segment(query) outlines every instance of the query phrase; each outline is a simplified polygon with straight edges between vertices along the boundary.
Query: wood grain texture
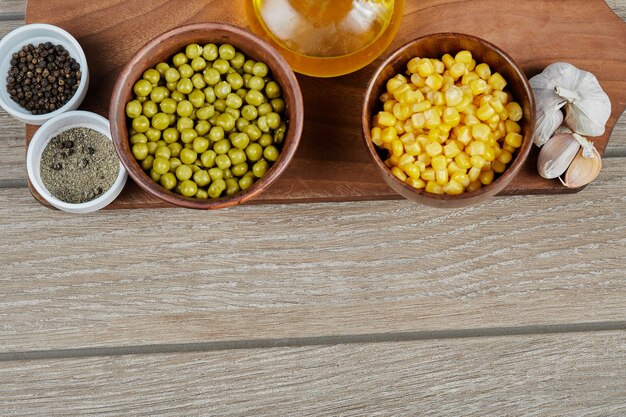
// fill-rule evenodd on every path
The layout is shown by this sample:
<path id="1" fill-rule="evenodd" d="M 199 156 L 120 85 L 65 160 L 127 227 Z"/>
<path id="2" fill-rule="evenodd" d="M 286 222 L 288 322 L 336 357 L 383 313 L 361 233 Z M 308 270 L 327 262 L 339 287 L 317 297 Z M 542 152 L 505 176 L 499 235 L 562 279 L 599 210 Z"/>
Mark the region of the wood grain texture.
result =
<path id="1" fill-rule="evenodd" d="M 425 34 L 446 31 L 456 31 L 476 35 L 494 43 L 510 54 L 530 77 L 555 60 L 565 60 L 595 73 L 613 101 L 613 113 L 608 125 L 607 134 L 595 139 L 598 149 L 603 153 L 610 132 L 626 103 L 626 27 L 601 0 L 578 0 L 565 3 L 546 0 L 527 1 L 522 4 L 507 2 L 494 8 L 491 2 L 483 0 L 464 1 L 461 7 L 455 0 L 407 1 L 404 21 L 399 33 L 387 53 L 409 40 Z M 360 123 L 360 110 L 365 84 L 381 59 L 362 70 L 348 76 L 331 79 L 299 78 L 305 101 L 306 120 L 302 142 L 294 160 L 283 176 L 255 201 L 276 203 L 386 199 L 398 197 L 382 180 L 361 142 Z M 101 0 L 79 10 L 71 0 L 56 0 L 44 2 L 30 2 L 27 8 L 27 21 L 43 21 L 59 25 L 67 29 L 79 39 L 93 68 L 94 88 L 90 89 L 84 108 L 105 114 L 116 74 L 140 46 L 158 34 L 181 24 L 212 20 L 246 26 L 242 5 L 225 0 L 189 0 L 181 8 L 177 2 L 163 0 L 156 2 Z M 503 193 L 516 194 L 569 191 L 556 182 L 541 179 L 535 171 L 535 151 L 527 164 Z M 131 186 L 112 204 L 111 208 L 128 208 L 166 205 L 156 198 L 137 203 L 138 197 L 130 195 Z M 27 130 L 27 138 L 35 131 L 32 127 Z M 152 24 L 157 15 L 160 25 Z"/>
<path id="2" fill-rule="evenodd" d="M 626 412 L 626 332 L 595 333 L 468 339 L 449 339 L 414 342 L 224 351 L 202 353 L 150 355 L 34 361 L 0 362 L 0 412 L 6 417 L 29 416 L 156 416 L 250 416 L 309 416 L 459 416 L 623 416 Z"/>
<path id="3" fill-rule="evenodd" d="M 418 330 L 480 328 L 499 326 L 626 320 L 626 229 L 625 204 L 626 158 L 609 158 L 597 180 L 579 194 L 564 196 L 520 196 L 496 199 L 479 207 L 450 211 L 429 209 L 403 201 L 244 207 L 211 213 L 182 210 L 111 211 L 76 217 L 35 205 L 25 189 L 0 191 L 0 222 L 3 265 L 0 278 L 0 347 L 4 352 L 34 349 L 290 337 Z"/>
<path id="4" fill-rule="evenodd" d="M 12 17 L 19 16 L 24 16 L 25 8 L 25 0 L 2 0 L 0 3 L 0 20 L 6 16 Z"/>

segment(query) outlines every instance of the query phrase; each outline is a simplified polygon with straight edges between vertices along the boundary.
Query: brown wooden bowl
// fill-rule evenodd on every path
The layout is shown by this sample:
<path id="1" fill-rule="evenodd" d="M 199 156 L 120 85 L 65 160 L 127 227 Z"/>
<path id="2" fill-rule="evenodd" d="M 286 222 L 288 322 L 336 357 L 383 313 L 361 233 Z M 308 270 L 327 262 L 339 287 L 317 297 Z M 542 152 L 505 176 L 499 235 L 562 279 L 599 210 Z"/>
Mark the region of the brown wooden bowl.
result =
<path id="1" fill-rule="evenodd" d="M 535 110 L 533 93 L 525 74 L 510 57 L 496 46 L 484 40 L 474 36 L 456 33 L 441 33 L 424 36 L 409 42 L 397 50 L 380 65 L 369 82 L 362 110 L 362 118 L 363 136 L 368 150 L 385 181 L 393 190 L 412 201 L 435 207 L 448 208 L 464 207 L 482 202 L 503 190 L 520 170 L 528 156 L 532 146 L 532 139 L 535 123 Z M 386 89 L 386 81 L 398 73 L 405 73 L 408 61 L 414 57 L 436 58 L 440 59 L 446 52 L 453 56 L 461 50 L 469 50 L 477 61 L 486 63 L 495 71 L 499 72 L 508 82 L 507 89 L 521 105 L 524 115 L 520 123 L 523 134 L 523 143 L 503 173 L 489 185 L 485 186 L 478 190 L 457 195 L 441 195 L 429 193 L 424 190 L 418 190 L 398 180 L 384 163 L 380 152 L 371 139 L 371 120 L 373 115 L 383 109 L 379 98 Z"/>
<path id="2" fill-rule="evenodd" d="M 270 186 L 286 168 L 296 151 L 302 134 L 304 110 L 302 95 L 298 82 L 289 65 L 279 53 L 263 40 L 243 29 L 230 25 L 215 23 L 203 23 L 190 25 L 174 29 L 154 38 L 139 50 L 122 70 L 118 77 L 112 93 L 109 117 L 114 144 L 121 160 L 132 179 L 145 191 L 173 205 L 197 209 L 215 209 L 228 207 L 240 204 L 254 197 Z M 265 62 L 268 66 L 275 81 L 281 86 L 286 106 L 285 113 L 289 124 L 280 156 L 264 176 L 247 189 L 231 196 L 204 200 L 186 197 L 167 190 L 150 178 L 142 169 L 131 152 L 127 118 L 125 114 L 125 105 L 131 98 L 134 83 L 141 78 L 144 71 L 162 61 L 166 61 L 192 43 L 206 44 L 211 42 L 218 44 L 229 43 L 249 58 Z"/>

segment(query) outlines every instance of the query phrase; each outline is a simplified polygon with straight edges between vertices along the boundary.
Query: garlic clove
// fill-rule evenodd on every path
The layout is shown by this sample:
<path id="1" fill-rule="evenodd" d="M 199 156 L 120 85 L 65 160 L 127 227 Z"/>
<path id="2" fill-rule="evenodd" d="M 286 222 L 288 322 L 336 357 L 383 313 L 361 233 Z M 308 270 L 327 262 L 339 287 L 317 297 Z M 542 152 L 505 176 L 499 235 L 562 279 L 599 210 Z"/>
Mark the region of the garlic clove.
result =
<path id="1" fill-rule="evenodd" d="M 554 136 L 542 147 L 538 157 L 537 168 L 538 172 L 543 178 L 550 179 L 556 178 L 565 173 L 581 146 L 571 133 L 562 133 Z"/>
<path id="2" fill-rule="evenodd" d="M 543 146 L 553 135 L 557 129 L 563 123 L 564 117 L 561 107 L 565 105 L 566 101 L 556 95 L 553 89 L 542 89 L 534 89 L 534 93 L 536 108 L 536 126 L 533 141 L 539 147 Z"/>
<path id="3" fill-rule="evenodd" d="M 588 184 L 596 178 L 601 170 L 602 164 L 601 157 L 595 148 L 591 148 L 593 149 L 591 157 L 585 157 L 583 154 L 583 149 L 579 150 L 566 172 L 565 175 L 565 179 L 560 181 L 568 188 L 578 188 Z"/>

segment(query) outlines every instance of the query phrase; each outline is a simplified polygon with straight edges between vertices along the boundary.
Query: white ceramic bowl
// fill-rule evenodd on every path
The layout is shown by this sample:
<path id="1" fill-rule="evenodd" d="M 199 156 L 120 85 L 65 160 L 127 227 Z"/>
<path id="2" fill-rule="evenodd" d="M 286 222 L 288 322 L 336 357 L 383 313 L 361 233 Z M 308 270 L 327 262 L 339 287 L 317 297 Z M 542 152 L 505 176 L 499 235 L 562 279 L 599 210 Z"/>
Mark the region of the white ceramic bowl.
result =
<path id="1" fill-rule="evenodd" d="M 87 92 L 89 81 L 89 72 L 86 57 L 78 41 L 66 31 L 58 27 L 47 24 L 30 24 L 18 28 L 6 35 L 0 42 L 0 106 L 13 117 L 25 123 L 36 125 L 40 125 L 64 112 L 77 109 L 83 101 Z M 78 88 L 73 97 L 62 107 L 50 113 L 39 115 L 35 115 L 12 100 L 8 92 L 6 80 L 10 67 L 10 63 L 13 54 L 29 43 L 35 45 L 46 42 L 50 42 L 56 45 L 62 45 L 81 66 L 82 77 Z"/>
<path id="2" fill-rule="evenodd" d="M 107 119 L 94 113 L 83 111 L 71 111 L 56 117 L 46 122 L 37 130 L 30 143 L 28 148 L 26 162 L 29 179 L 36 190 L 43 198 L 53 206 L 61 210 L 72 213 L 87 213 L 96 211 L 108 205 L 120 194 L 127 180 L 127 173 L 120 161 L 119 168 L 119 174 L 111 188 L 98 197 L 85 203 L 73 204 L 62 201 L 52 195 L 47 189 L 41 180 L 40 167 L 41 156 L 49 141 L 62 132 L 74 127 L 85 127 L 93 129 L 104 135 L 111 140 L 110 126 Z"/>

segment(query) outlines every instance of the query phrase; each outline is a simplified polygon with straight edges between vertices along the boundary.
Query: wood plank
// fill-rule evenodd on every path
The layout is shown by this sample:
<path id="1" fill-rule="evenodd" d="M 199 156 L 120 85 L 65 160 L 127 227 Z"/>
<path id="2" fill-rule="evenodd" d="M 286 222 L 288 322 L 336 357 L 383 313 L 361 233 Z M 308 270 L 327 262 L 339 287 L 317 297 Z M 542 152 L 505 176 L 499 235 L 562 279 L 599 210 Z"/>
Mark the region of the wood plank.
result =
<path id="1" fill-rule="evenodd" d="M 601 0 L 571 0 L 567 6 L 546 0 L 527 1 L 521 4 L 503 3 L 494 8 L 490 2 L 480 0 L 464 1 L 462 7 L 452 0 L 407 1 L 402 27 L 388 52 L 416 37 L 435 32 L 456 31 L 477 35 L 495 43 L 510 54 L 530 77 L 557 59 L 571 62 L 596 74 L 613 102 L 613 112 L 605 135 L 595 138 L 596 147 L 603 153 L 612 128 L 626 105 L 626 81 L 622 78 L 626 69 L 626 28 Z M 362 144 L 360 114 L 364 87 L 381 58 L 368 67 L 347 76 L 330 79 L 299 77 L 304 96 L 306 117 L 303 138 L 295 157 L 288 169 L 257 201 L 275 203 L 365 200 L 399 198 L 384 183 L 372 164 Z M 88 109 L 105 114 L 116 75 L 137 49 L 161 32 L 188 23 L 214 20 L 246 27 L 242 3 L 219 0 L 188 0 L 183 8 L 174 5 L 175 1 L 145 2 L 120 2 L 113 0 L 94 1 L 86 8 L 75 8 L 72 0 L 52 0 L 47 2 L 31 2 L 27 8 L 27 21 L 43 21 L 60 25 L 75 35 L 82 43 L 92 67 L 96 89 L 91 88 L 84 105 Z M 503 194 L 554 193 L 572 192 L 556 182 L 541 179 L 534 168 L 535 153 Z M 167 205 L 157 198 L 144 193 L 134 196 L 135 187 L 131 183 L 110 208 L 163 207 Z M 161 25 L 150 24 L 157 15 Z M 33 134 L 34 128 L 28 127 L 27 139 Z M 164 10 L 170 10 L 166 20 L 162 18 Z M 492 25 L 494 18 L 501 24 Z"/>
<path id="2" fill-rule="evenodd" d="M 0 3 L 0 20 L 6 16 L 14 17 L 15 16 L 20 16 L 23 18 L 25 10 L 25 0 L 2 0 Z"/>
<path id="3" fill-rule="evenodd" d="M 623 211 L 626 200 L 626 158 L 609 158 L 598 180 L 577 195 L 498 198 L 482 206 L 452 211 L 435 210 L 401 201 L 363 203 L 255 206 L 207 213 L 187 210 L 111 211 L 76 217 L 36 205 L 25 189 L 0 190 L 0 221 L 3 268 L 0 272 L 0 349 L 4 352 L 75 347 L 273 338 L 383 332 L 477 328 L 626 320 L 626 218 Z"/>
<path id="4" fill-rule="evenodd" d="M 622 20 L 626 20 L 626 0 L 606 0 L 607 5 L 615 12 L 617 16 L 619 16 Z"/>
<path id="5" fill-rule="evenodd" d="M 233 350 L 198 353 L 124 356 L 6 362 L 0 362 L 0 409 L 4 416 L 155 416 L 206 416 L 278 416 L 345 416 L 452 415 L 475 416 L 616 416 L 626 414 L 626 332 L 533 335 L 510 337 L 432 340 L 415 342 L 320 346 L 289 348 Z"/>

